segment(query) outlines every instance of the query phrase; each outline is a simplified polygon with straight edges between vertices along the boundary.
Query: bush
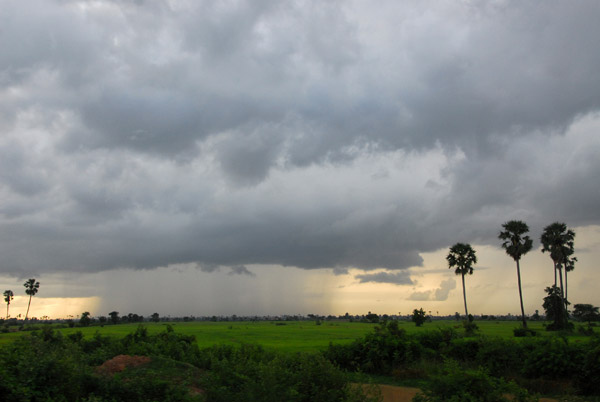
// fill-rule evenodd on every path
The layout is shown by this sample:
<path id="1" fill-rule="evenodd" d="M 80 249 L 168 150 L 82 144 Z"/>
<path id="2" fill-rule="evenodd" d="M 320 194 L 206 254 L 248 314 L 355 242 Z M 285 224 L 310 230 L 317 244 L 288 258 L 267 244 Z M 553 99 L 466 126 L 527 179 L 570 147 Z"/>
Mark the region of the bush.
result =
<path id="1" fill-rule="evenodd" d="M 581 360 L 581 364 L 575 375 L 575 384 L 580 392 L 587 395 L 598 394 L 600 387 L 600 336 L 596 335 L 590 342 L 590 344 L 586 354 L 584 353 Z"/>
<path id="2" fill-rule="evenodd" d="M 208 370 L 202 381 L 202 387 L 208 401 L 308 401 L 327 401 L 366 400 L 360 388 L 350 387 L 345 374 L 322 356 L 318 355 L 299 354 L 291 356 L 275 354 L 255 345 L 244 345 L 239 348 L 228 346 L 217 346 L 201 351 L 203 364 Z"/>
<path id="3" fill-rule="evenodd" d="M 543 338 L 533 342 L 533 340 L 523 344 L 522 359 L 522 374 L 528 378 L 537 378 L 542 377 L 550 379 L 570 378 L 577 370 L 577 366 L 585 354 L 583 345 L 570 345 L 566 339 L 552 337 L 550 338 Z"/>
<path id="4" fill-rule="evenodd" d="M 499 338 L 480 338 L 479 346 L 475 360 L 476 364 L 480 365 L 486 369 L 491 375 L 498 376 L 514 375 L 514 373 L 518 373 L 522 365 L 523 353 L 523 348 L 521 343 L 516 342 Z"/>
<path id="5" fill-rule="evenodd" d="M 520 337 L 535 336 L 537 335 L 536 331 L 528 328 L 517 327 L 519 328 L 515 328 L 513 331 L 515 337 Z"/>
<path id="6" fill-rule="evenodd" d="M 426 384 L 424 391 L 416 396 L 412 401 L 421 402 L 496 402 L 513 400 L 514 401 L 532 401 L 536 399 L 528 395 L 527 391 L 519 387 L 515 383 L 505 381 L 500 378 L 491 377 L 486 370 L 479 368 L 475 370 L 464 370 L 455 362 L 450 360 L 446 362 L 442 375 L 434 376 L 431 381 Z M 508 399 L 507 394 L 511 394 L 512 398 Z"/>
<path id="7" fill-rule="evenodd" d="M 478 326 L 474 323 L 472 317 L 471 318 L 470 316 L 468 321 L 463 321 L 463 327 L 465 331 L 465 336 L 470 337 L 470 336 L 474 336 L 478 330 Z"/>

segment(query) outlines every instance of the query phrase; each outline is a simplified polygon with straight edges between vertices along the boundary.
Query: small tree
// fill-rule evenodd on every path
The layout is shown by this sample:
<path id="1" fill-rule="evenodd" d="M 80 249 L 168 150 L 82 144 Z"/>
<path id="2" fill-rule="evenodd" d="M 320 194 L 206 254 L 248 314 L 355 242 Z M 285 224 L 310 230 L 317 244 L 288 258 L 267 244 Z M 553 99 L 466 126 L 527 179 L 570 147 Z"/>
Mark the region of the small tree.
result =
<path id="1" fill-rule="evenodd" d="M 109 313 L 110 320 L 112 323 L 113 324 L 117 324 L 119 321 L 119 312 L 115 311 L 113 311 Z"/>
<path id="2" fill-rule="evenodd" d="M 546 315 L 546 319 L 554 322 L 546 327 L 549 330 L 560 330 L 569 329 L 569 323 L 568 323 L 565 305 L 561 289 L 555 285 L 548 287 L 545 290 L 548 296 L 544 297 L 543 307 Z"/>
<path id="3" fill-rule="evenodd" d="M 79 321 L 82 326 L 89 326 L 91 322 L 90 313 L 86 311 L 87 312 L 83 312 Z"/>
<path id="4" fill-rule="evenodd" d="M 28 314 L 30 307 L 32 297 L 39 291 L 40 283 L 36 282 L 35 278 L 30 278 L 32 279 L 28 279 L 24 284 L 25 289 L 26 287 L 26 294 L 30 296 L 27 310 L 25 318 L 25 322 L 28 318 Z"/>
<path id="5" fill-rule="evenodd" d="M 590 304 L 575 304 L 574 307 L 573 314 L 574 318 L 580 321 L 584 321 L 590 324 L 594 321 L 600 321 L 600 316 L 599 307 L 596 307 Z"/>
<path id="6" fill-rule="evenodd" d="M 6 318 L 8 321 L 9 315 L 9 306 L 11 301 L 14 297 L 14 294 L 12 290 L 5 290 L 3 294 L 4 296 L 4 300 L 7 304 L 7 311 Z"/>
<path id="7" fill-rule="evenodd" d="M 159 314 L 157 313 L 153 313 L 151 316 L 151 320 L 154 322 L 159 322 L 160 320 Z"/>
<path id="8" fill-rule="evenodd" d="M 414 309 L 412 315 L 412 320 L 416 325 L 418 327 L 422 326 L 425 322 L 427 319 L 427 317 L 425 312 L 422 308 L 418 309 L 420 310 Z"/>

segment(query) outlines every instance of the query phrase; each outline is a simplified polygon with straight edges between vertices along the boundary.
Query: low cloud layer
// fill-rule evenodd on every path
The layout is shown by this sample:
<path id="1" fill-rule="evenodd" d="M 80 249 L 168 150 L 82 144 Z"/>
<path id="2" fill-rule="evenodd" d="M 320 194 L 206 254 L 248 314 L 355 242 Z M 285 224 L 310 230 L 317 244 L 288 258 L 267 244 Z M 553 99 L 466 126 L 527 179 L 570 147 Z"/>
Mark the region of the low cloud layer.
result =
<path id="1" fill-rule="evenodd" d="M 494 244 L 501 223 L 514 218 L 528 221 L 535 239 L 543 226 L 558 219 L 576 227 L 600 223 L 600 189 L 595 184 L 600 173 L 600 57 L 596 42 L 600 34 L 598 2 L 491 3 L 383 2 L 375 6 L 361 2 L 291 3 L 270 1 L 230 3 L 37 1 L 26 3 L 9 0 L 2 7 L 0 46 L 0 270 L 13 275 L 63 271 L 94 272 L 119 268 L 146 269 L 193 262 L 206 272 L 228 266 L 233 274 L 249 275 L 247 264 L 270 264 L 313 269 L 404 269 L 422 264 L 421 254 L 461 241 Z M 411 280 L 401 273 L 363 274 L 359 281 L 389 282 Z M 449 290 L 443 285 L 433 293 L 418 296 L 443 300 Z"/>
<path id="2" fill-rule="evenodd" d="M 372 274 L 364 274 L 356 275 L 355 278 L 359 280 L 360 283 L 366 283 L 370 282 L 377 283 L 389 283 L 399 285 L 410 285 L 414 284 L 408 272 L 405 271 L 401 272 L 394 273 L 384 272 L 380 272 Z"/>

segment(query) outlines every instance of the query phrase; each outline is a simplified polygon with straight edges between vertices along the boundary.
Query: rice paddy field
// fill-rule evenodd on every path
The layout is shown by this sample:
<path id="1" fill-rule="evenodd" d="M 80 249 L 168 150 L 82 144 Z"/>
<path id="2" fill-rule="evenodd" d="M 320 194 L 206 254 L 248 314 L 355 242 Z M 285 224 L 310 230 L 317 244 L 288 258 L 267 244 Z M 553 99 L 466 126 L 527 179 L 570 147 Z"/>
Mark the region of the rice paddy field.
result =
<path id="1" fill-rule="evenodd" d="M 260 344 L 267 349 L 272 349 L 286 353 L 319 351 L 325 349 L 330 343 L 339 344 L 349 343 L 372 331 L 376 324 L 338 321 L 324 321 L 318 326 L 315 321 L 288 321 L 282 322 L 268 321 L 248 322 L 244 321 L 232 322 L 200 322 L 196 322 L 142 323 L 151 334 L 164 331 L 167 325 L 171 325 L 175 332 L 188 335 L 194 335 L 199 348 L 209 347 L 216 344 L 238 345 L 244 343 Z M 140 323 L 68 328 L 58 329 L 66 335 L 80 331 L 86 337 L 92 337 L 97 332 L 103 335 L 120 338 L 134 331 Z M 505 338 L 514 338 L 512 330 L 521 324 L 517 321 L 476 321 L 480 334 Z M 401 321 L 399 326 L 408 332 L 429 331 L 437 328 L 452 327 L 462 333 L 462 326 L 460 322 L 448 320 L 428 322 L 421 327 L 416 327 L 413 322 Z M 28 331 L 0 333 L 0 346 L 11 342 Z M 542 322 L 529 322 L 529 327 L 538 331 L 538 336 L 556 336 L 551 332 L 545 331 Z M 585 340 L 589 337 L 578 335 L 576 330 L 569 338 Z"/>

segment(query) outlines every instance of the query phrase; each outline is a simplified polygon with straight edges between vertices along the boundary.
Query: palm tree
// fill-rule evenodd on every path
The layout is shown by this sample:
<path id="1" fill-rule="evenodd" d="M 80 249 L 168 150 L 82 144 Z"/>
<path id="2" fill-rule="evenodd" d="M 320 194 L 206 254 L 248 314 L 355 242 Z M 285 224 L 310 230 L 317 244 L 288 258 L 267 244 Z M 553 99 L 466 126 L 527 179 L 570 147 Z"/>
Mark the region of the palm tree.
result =
<path id="1" fill-rule="evenodd" d="M 541 237 L 542 248 L 542 252 L 549 252 L 555 268 L 555 287 L 557 284 L 557 273 L 560 281 L 560 287 L 563 299 L 566 301 L 562 275 L 562 270 L 563 266 L 571 271 L 574 267 L 575 258 L 571 257 L 574 252 L 574 244 L 575 232 L 567 228 L 565 223 L 556 222 L 545 227 Z"/>
<path id="2" fill-rule="evenodd" d="M 32 296 L 33 296 L 37 293 L 39 289 L 40 283 L 38 282 L 33 278 L 34 279 L 28 279 L 24 284 L 25 289 L 26 287 L 26 294 L 30 296 L 27 311 L 25 318 L 25 320 L 27 320 L 31 302 Z"/>
<path id="3" fill-rule="evenodd" d="M 449 265 L 449 269 L 455 268 L 455 275 L 462 275 L 463 294 L 466 318 L 468 321 L 469 317 L 467 306 L 465 286 L 465 279 L 464 281 L 465 274 L 473 275 L 473 265 L 477 263 L 477 259 L 474 250 L 470 244 L 457 243 L 450 248 L 450 252 L 446 258 Z"/>
<path id="4" fill-rule="evenodd" d="M 7 304 L 7 312 L 6 319 L 10 318 L 9 317 L 9 306 L 11 301 L 14 297 L 14 292 L 13 294 L 12 290 L 5 290 L 3 294 L 4 295 L 4 299 Z"/>
<path id="5" fill-rule="evenodd" d="M 505 223 L 501 226 L 505 229 L 499 233 L 499 239 L 503 241 L 502 246 L 508 255 L 510 256 L 516 261 L 519 293 L 523 327 L 527 329 L 527 325 L 524 312 L 520 272 L 520 257 L 532 249 L 532 240 L 527 236 L 522 236 L 529 231 L 527 224 L 521 221 L 517 221 L 513 220 Z"/>

